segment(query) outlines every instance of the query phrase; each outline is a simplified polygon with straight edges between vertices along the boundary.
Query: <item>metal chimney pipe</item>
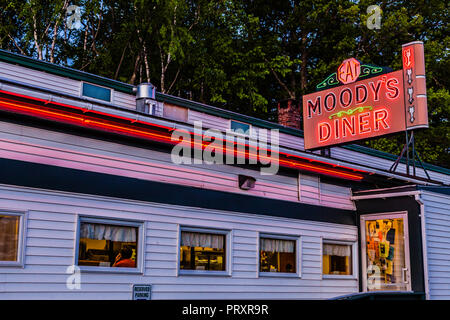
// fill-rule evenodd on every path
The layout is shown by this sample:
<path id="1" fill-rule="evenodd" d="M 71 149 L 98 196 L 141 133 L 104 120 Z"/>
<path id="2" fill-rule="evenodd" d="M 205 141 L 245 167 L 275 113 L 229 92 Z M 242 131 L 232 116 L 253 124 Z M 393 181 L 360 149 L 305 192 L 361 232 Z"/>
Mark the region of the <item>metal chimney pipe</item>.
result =
<path id="1" fill-rule="evenodd" d="M 137 86 L 137 90 L 136 99 L 140 99 L 144 98 L 155 99 L 155 92 L 156 88 L 153 84 L 149 83 L 142 83 Z"/>

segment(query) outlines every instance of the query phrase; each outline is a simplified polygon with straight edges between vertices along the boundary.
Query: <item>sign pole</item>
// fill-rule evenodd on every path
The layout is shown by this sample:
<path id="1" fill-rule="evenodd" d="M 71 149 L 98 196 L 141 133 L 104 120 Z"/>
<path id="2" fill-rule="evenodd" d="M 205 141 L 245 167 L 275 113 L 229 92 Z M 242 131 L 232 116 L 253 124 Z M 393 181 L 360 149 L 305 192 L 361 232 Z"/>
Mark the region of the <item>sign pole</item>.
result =
<path id="1" fill-rule="evenodd" d="M 411 131 L 412 143 L 412 149 L 413 165 L 413 175 L 416 176 L 416 172 L 415 155 L 415 144 L 414 131 Z"/>

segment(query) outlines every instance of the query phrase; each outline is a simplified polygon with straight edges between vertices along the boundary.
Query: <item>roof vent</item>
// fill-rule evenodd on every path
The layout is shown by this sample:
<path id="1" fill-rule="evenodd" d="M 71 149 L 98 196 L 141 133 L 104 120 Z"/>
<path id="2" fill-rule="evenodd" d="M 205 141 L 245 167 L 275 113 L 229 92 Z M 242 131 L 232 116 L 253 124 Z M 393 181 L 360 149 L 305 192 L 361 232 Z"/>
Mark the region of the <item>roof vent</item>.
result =
<path id="1" fill-rule="evenodd" d="M 162 116 L 162 105 L 155 100 L 155 96 L 156 88 L 153 84 L 149 83 L 141 83 L 133 90 L 136 94 L 136 110 L 151 115 Z"/>

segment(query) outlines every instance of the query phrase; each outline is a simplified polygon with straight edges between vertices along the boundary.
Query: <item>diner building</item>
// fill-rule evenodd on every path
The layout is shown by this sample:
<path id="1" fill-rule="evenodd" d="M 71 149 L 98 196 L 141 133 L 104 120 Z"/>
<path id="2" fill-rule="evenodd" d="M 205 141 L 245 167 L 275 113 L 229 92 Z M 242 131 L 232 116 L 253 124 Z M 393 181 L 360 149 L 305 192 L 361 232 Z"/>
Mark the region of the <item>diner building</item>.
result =
<path id="1" fill-rule="evenodd" d="M 299 104 L 291 100 L 278 103 L 278 124 L 159 92 L 150 84 L 132 85 L 0 50 L 0 299 L 134 299 L 136 285 L 149 288 L 152 299 L 331 299 L 384 292 L 422 299 L 450 299 L 450 169 L 427 164 L 415 167 L 415 174 L 406 175 L 406 163 L 402 160 L 395 171 L 389 170 L 398 157 L 353 143 L 312 152 L 305 151 Z M 223 152 L 229 161 L 202 161 L 195 154 L 217 158 Z M 208 149 L 212 134 L 222 145 L 214 150 Z"/>

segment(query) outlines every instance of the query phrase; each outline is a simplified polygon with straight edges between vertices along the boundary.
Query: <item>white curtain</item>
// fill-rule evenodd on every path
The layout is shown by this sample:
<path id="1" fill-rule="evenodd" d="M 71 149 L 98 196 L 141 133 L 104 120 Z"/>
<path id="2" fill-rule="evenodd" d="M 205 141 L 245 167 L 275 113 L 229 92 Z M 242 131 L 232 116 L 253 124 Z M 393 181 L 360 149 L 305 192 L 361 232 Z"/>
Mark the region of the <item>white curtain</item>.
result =
<path id="1" fill-rule="evenodd" d="M 196 247 L 200 247 L 220 249 L 224 249 L 224 235 L 207 234 L 203 233 L 191 232 L 184 232 L 184 230 L 181 234 L 181 245 L 183 246 Z"/>
<path id="2" fill-rule="evenodd" d="M 272 239 L 262 238 L 261 239 L 261 251 L 277 252 L 286 253 L 294 253 L 295 243 L 295 241 L 291 240 Z"/>
<path id="3" fill-rule="evenodd" d="M 80 238 L 86 238 L 96 240 L 107 240 L 125 242 L 136 242 L 136 234 L 137 228 L 133 227 L 118 226 L 112 225 L 108 225 L 93 223 L 81 223 L 80 232 Z"/>
<path id="4" fill-rule="evenodd" d="M 346 257 L 346 256 L 350 257 L 351 255 L 351 246 L 349 245 L 328 244 L 327 244 L 324 244 L 323 249 L 323 255 L 337 256 Z"/>

